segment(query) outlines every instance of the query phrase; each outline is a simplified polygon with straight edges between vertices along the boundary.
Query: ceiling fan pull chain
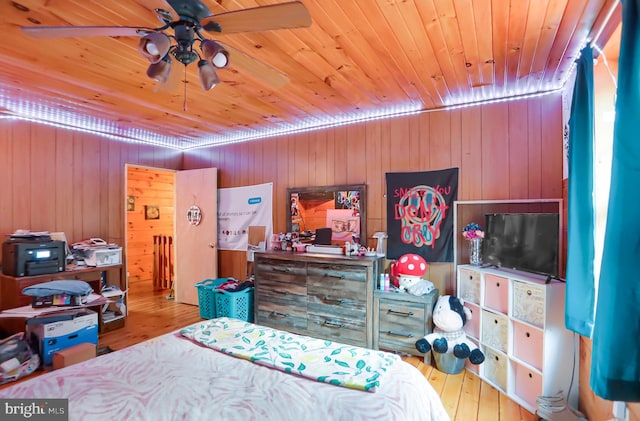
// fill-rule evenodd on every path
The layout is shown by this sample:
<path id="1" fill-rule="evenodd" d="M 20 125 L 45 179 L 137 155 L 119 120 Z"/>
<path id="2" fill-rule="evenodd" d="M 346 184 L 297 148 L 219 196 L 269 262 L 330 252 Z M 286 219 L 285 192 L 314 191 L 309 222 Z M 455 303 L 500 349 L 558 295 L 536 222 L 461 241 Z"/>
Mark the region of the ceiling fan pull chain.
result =
<path id="1" fill-rule="evenodd" d="M 184 96 L 183 105 L 183 111 L 187 111 L 187 67 L 185 64 L 184 69 L 184 93 L 183 98 Z"/>

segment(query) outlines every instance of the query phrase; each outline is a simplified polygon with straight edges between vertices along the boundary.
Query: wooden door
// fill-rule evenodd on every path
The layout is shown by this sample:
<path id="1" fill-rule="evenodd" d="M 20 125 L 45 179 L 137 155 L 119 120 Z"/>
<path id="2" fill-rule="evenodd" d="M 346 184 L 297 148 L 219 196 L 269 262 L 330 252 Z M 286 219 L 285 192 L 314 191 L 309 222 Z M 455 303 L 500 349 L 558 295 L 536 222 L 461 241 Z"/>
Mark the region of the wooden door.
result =
<path id="1" fill-rule="evenodd" d="M 180 171 L 176 173 L 175 238 L 175 298 L 177 302 L 198 305 L 198 298 L 196 284 L 202 280 L 217 278 L 217 168 L 207 168 L 203 169 Z M 188 218 L 189 209 L 193 206 L 197 206 L 200 210 L 201 218 L 199 224 L 191 223 Z"/>

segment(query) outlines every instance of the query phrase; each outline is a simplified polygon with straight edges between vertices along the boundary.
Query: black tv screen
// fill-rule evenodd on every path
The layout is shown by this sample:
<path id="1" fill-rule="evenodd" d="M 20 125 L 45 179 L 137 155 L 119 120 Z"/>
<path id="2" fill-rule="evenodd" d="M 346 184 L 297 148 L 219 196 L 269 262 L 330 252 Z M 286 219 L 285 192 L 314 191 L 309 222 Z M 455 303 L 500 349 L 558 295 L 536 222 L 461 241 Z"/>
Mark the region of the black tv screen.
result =
<path id="1" fill-rule="evenodd" d="M 485 237 L 482 254 L 484 264 L 536 273 L 558 277 L 559 235 L 559 215 L 550 213 L 497 213 L 485 215 Z"/>

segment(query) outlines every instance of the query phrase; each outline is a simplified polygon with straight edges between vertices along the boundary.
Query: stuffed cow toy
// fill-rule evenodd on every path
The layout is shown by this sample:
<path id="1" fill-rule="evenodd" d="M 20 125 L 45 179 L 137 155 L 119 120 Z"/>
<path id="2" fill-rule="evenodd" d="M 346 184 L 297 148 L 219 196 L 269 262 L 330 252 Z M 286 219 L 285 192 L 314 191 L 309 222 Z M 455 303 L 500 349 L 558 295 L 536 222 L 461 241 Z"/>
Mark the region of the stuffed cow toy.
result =
<path id="1" fill-rule="evenodd" d="M 485 357 L 482 351 L 472 342 L 467 338 L 463 327 L 472 316 L 470 310 L 464 306 L 464 301 L 454 296 L 446 295 L 440 297 L 437 301 L 433 311 L 434 332 L 417 341 L 415 345 L 417 350 L 423 353 L 427 353 L 432 350 L 437 353 L 453 353 L 454 356 L 460 359 L 464 359 L 468 358 L 472 364 L 480 364 L 484 361 Z"/>

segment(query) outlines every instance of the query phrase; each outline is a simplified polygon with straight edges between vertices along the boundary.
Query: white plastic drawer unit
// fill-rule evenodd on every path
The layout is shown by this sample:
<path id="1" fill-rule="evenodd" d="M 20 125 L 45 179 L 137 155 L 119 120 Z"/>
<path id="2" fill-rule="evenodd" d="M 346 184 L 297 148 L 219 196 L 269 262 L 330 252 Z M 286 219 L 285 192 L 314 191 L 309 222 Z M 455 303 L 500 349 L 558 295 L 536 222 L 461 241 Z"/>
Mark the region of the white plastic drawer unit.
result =
<path id="1" fill-rule="evenodd" d="M 459 272 L 460 279 L 459 286 L 459 292 L 458 296 L 464 300 L 476 304 L 480 304 L 481 292 L 481 276 L 479 272 L 467 269 L 460 269 Z"/>
<path id="2" fill-rule="evenodd" d="M 540 328 L 544 328 L 545 310 L 545 290 L 543 286 L 519 281 L 513 281 L 513 317 L 520 320 L 530 323 Z"/>

